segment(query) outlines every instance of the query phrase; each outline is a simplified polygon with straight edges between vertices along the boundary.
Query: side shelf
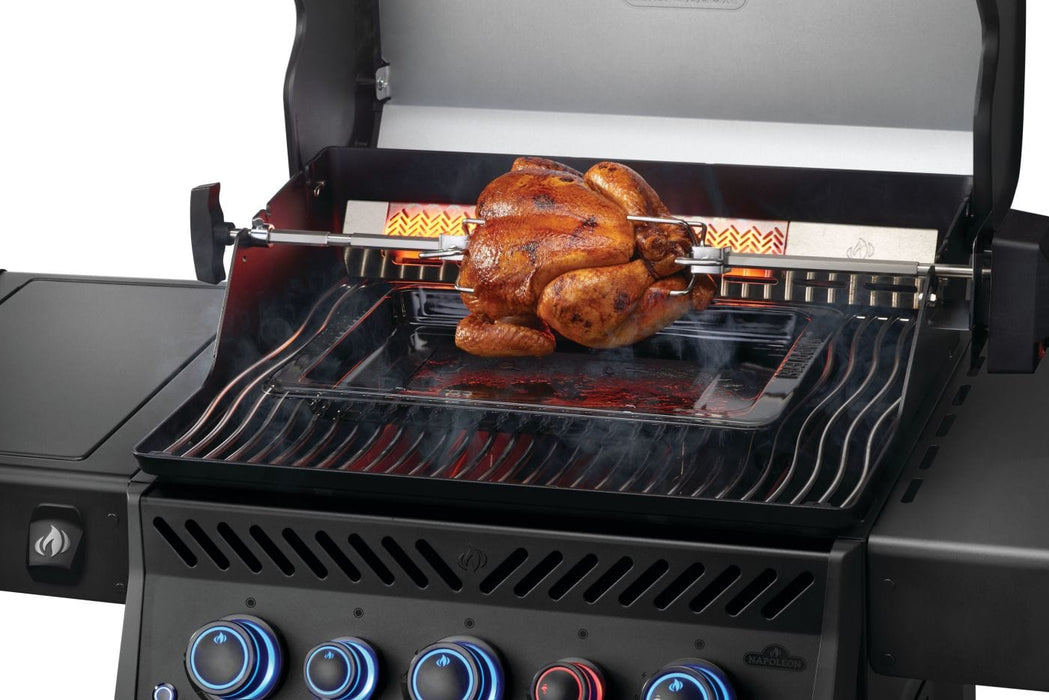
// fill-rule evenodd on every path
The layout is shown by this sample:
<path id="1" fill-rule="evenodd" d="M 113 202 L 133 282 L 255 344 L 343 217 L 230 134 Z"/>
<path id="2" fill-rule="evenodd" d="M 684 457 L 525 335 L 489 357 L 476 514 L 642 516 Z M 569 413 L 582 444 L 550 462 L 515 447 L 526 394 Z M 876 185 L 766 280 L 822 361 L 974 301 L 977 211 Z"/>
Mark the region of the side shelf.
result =
<path id="1" fill-rule="evenodd" d="M 1049 623 L 1049 368 L 1044 362 L 1034 375 L 997 375 L 960 369 L 869 538 L 868 585 L 869 654 L 872 667 L 879 673 L 932 680 L 1049 690 L 1049 666 L 1044 661 Z"/>
<path id="2" fill-rule="evenodd" d="M 126 518 L 128 480 L 137 470 L 131 447 L 202 383 L 212 364 L 215 332 L 224 289 L 182 282 L 38 275 L 5 272 L 0 277 L 0 558 L 0 590 L 123 603 L 128 569 Z"/>

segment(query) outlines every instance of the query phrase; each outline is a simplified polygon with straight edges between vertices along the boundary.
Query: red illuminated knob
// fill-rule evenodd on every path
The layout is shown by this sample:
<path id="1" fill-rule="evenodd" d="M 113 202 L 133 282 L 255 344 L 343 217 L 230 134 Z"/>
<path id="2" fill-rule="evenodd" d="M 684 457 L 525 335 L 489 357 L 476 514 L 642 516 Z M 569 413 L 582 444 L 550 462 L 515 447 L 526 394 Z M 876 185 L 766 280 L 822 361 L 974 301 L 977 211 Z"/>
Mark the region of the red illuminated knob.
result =
<path id="1" fill-rule="evenodd" d="M 603 674 L 595 664 L 583 659 L 568 658 L 560 660 L 539 670 L 533 679 L 531 696 L 532 700 L 603 700 L 605 685 Z"/>

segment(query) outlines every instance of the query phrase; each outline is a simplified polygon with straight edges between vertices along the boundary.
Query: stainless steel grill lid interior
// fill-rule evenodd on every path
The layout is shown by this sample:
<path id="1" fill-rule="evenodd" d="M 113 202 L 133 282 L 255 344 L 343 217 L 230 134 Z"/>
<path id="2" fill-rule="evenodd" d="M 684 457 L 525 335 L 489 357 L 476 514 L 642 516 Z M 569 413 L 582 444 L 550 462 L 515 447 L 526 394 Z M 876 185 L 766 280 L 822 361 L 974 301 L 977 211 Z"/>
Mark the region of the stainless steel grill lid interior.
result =
<path id="1" fill-rule="evenodd" d="M 493 362 L 463 356 L 450 343 L 450 329 L 465 311 L 453 290 L 455 264 L 399 264 L 390 251 L 257 244 L 238 234 L 215 366 L 204 388 L 138 447 L 144 469 L 168 477 L 331 488 L 401 497 L 498 503 L 521 508 L 580 508 L 614 517 L 654 517 L 835 530 L 855 525 L 893 477 L 892 454 L 906 452 L 909 437 L 898 428 L 922 417 L 927 392 L 940 387 L 966 334 L 957 319 L 968 307 L 966 282 L 932 277 L 801 271 L 722 281 L 722 299 L 713 309 L 688 317 L 625 353 L 593 352 L 563 342 L 550 360 Z M 301 22 L 286 91 L 292 178 L 259 216 L 269 228 L 340 232 L 348 200 L 470 204 L 488 181 L 508 169 L 512 156 L 463 151 L 486 132 L 513 144 L 515 123 L 527 123 L 552 155 L 583 169 L 606 153 L 576 159 L 555 144 L 576 142 L 575 125 L 599 117 L 612 154 L 648 117 L 676 120 L 695 135 L 737 121 L 819 122 L 827 129 L 876 129 L 883 135 L 956 135 L 972 128 L 973 175 L 848 171 L 631 160 L 675 212 L 720 217 L 933 230 L 939 263 L 964 263 L 995 194 L 1012 196 L 1007 182 L 985 178 L 993 131 L 981 117 L 1016 116 L 1015 104 L 994 104 L 987 96 L 990 75 L 1006 74 L 1006 95 L 1016 67 L 986 49 L 981 32 L 1012 31 L 1010 4 L 947 2 L 838 7 L 797 37 L 799 18 L 755 1 L 735 10 L 619 4 L 536 4 L 495 11 L 468 1 L 418 11 L 401 2 L 337 4 L 315 0 L 299 8 L 331 22 Z M 761 38 L 792 54 L 792 63 L 761 56 L 726 60 L 726 45 L 742 47 Z M 433 132 L 435 151 L 411 141 L 444 110 L 462 110 L 454 134 Z M 732 91 L 755 70 L 768 82 L 767 98 Z M 906 40 L 920 20 L 945 28 L 923 42 Z M 854 37 L 856 15 L 871 24 L 868 37 Z M 529 26 L 544 37 L 539 47 L 526 40 Z M 631 46 L 613 61 L 605 46 Z M 732 319 L 744 319 L 736 333 L 723 330 Z M 804 3 L 797 14 L 818 12 L 817 3 Z M 1011 163 L 1007 148 L 994 151 L 1001 163 Z"/>
<path id="2" fill-rule="evenodd" d="M 306 0 L 299 5 L 299 30 L 285 88 L 290 170 L 294 174 L 327 146 L 364 145 L 421 150 L 453 150 L 631 159 L 963 173 L 974 175 L 973 207 L 978 221 L 993 211 L 996 226 L 1007 211 L 1018 176 L 1023 105 L 1024 3 L 1013 0 L 847 1 L 832 4 L 811 0 L 788 3 L 633 0 L 492 4 L 477 0 L 457 0 L 424 6 L 403 0 L 342 3 L 332 0 Z"/>
<path id="3" fill-rule="evenodd" d="M 793 2 L 677 2 L 638 0 L 559 2 L 554 0 L 498 5 L 482 0 L 458 0 L 421 7 L 409 0 L 387 0 L 378 4 L 382 52 L 389 65 L 380 146 L 412 149 L 541 153 L 581 156 L 778 165 L 809 165 L 773 156 L 784 139 L 798 143 L 798 148 L 851 164 L 837 167 L 971 173 L 973 115 L 982 49 L 981 26 L 977 3 L 959 0 L 867 2 L 851 0 L 830 4 L 816 0 Z M 873 168 L 871 157 L 893 151 L 898 159 Z"/>

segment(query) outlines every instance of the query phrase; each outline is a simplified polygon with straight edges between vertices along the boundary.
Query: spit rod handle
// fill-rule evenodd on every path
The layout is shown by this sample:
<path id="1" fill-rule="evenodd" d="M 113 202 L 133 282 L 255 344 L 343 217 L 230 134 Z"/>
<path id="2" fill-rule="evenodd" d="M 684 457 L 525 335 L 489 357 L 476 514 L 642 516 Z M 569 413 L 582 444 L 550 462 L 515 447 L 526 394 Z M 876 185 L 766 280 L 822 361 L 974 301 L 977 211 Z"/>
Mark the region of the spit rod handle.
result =
<path id="1" fill-rule="evenodd" d="M 225 248 L 233 242 L 235 225 L 225 222 L 220 202 L 220 183 L 213 183 L 198 186 L 192 189 L 190 203 L 190 228 L 192 252 L 197 280 L 211 284 L 218 284 L 226 278 L 224 263 Z"/>

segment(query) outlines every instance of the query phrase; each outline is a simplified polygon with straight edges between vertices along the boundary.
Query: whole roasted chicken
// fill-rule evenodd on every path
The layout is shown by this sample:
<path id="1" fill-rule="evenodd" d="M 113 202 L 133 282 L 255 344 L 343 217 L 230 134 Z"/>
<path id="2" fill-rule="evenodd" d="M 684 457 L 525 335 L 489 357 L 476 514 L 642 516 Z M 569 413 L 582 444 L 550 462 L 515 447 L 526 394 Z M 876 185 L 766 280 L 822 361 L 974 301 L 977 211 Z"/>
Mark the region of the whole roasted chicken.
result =
<path id="1" fill-rule="evenodd" d="M 712 277 L 700 277 L 689 295 L 671 296 L 669 291 L 686 289 L 688 280 L 675 258 L 688 254 L 692 242 L 681 226 L 630 222 L 626 216 L 666 217 L 670 214 L 653 189 L 635 171 L 621 164 L 606 161 L 595 165 L 583 174 L 565 165 L 541 158 L 518 158 L 510 171 L 492 181 L 479 196 L 476 215 L 486 222 L 473 232 L 460 270 L 460 284 L 474 291 L 462 296 L 470 314 L 459 322 L 455 337 L 456 345 L 471 354 L 493 357 L 546 355 L 555 349 L 555 332 L 568 339 L 592 348 L 611 348 L 631 344 L 650 336 L 692 309 L 701 310 L 710 304 L 716 288 Z"/>

